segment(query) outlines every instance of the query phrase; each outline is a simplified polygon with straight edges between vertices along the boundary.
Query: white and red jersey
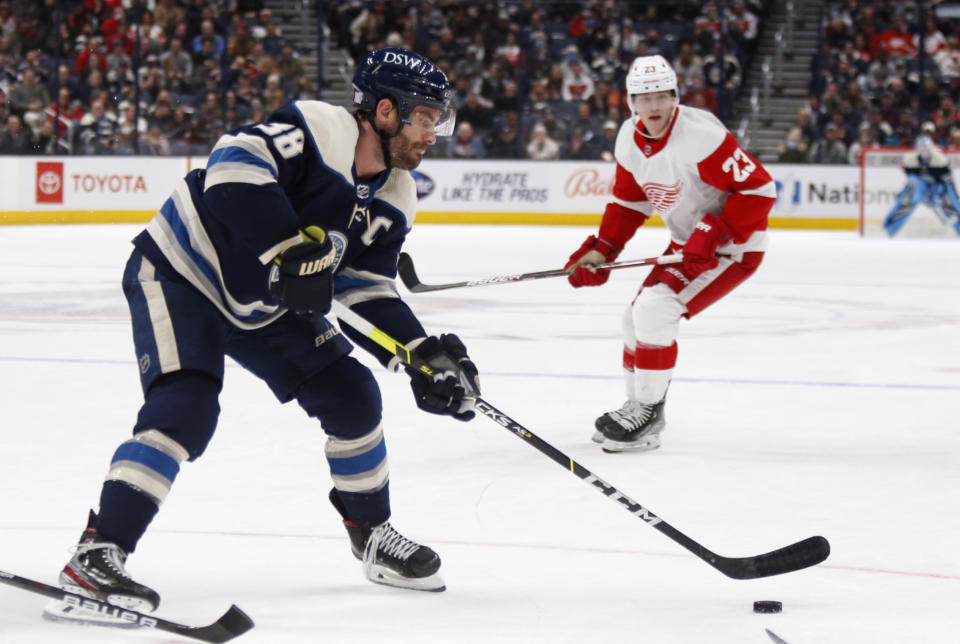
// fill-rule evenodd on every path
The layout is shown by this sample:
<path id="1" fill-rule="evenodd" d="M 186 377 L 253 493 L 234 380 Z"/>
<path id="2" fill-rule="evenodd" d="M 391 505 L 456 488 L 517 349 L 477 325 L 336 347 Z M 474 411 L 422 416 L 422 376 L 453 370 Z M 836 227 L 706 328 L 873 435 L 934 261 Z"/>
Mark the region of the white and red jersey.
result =
<path id="1" fill-rule="evenodd" d="M 735 138 L 711 112 L 686 106 L 678 106 L 668 131 L 659 139 L 647 139 L 630 118 L 620 128 L 614 150 L 617 165 L 612 200 L 607 206 L 598 236 L 621 248 L 650 214 L 656 213 L 664 220 L 674 242 L 681 245 L 687 241 L 699 221 L 708 213 L 721 217 L 733 231 L 732 240 L 717 250 L 719 254 L 732 255 L 767 249 L 767 217 L 776 199 L 776 185 L 761 164 L 741 148 Z"/>

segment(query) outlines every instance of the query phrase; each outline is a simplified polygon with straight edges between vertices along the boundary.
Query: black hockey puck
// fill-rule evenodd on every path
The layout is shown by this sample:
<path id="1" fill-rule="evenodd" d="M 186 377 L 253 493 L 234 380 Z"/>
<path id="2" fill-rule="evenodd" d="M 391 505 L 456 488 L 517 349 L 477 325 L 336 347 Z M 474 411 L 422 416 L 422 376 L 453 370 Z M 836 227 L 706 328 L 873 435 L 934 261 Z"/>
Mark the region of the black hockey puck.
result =
<path id="1" fill-rule="evenodd" d="M 753 608 L 754 612 L 759 613 L 778 613 L 782 612 L 782 602 L 778 601 L 774 601 L 754 601 Z"/>

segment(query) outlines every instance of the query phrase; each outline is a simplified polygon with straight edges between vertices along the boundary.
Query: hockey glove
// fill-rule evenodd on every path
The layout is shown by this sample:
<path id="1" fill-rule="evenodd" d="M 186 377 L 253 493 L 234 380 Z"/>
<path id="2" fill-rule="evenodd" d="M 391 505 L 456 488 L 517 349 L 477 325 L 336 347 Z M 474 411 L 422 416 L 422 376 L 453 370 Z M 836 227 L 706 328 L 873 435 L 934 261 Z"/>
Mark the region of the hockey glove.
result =
<path id="1" fill-rule="evenodd" d="M 467 421 L 475 417 L 474 409 L 479 390 L 478 370 L 467 354 L 465 346 L 455 334 L 444 334 L 425 338 L 413 349 L 412 354 L 415 363 L 423 363 L 433 372 L 430 376 L 408 365 L 405 369 L 411 378 L 411 385 L 417 406 L 422 410 L 439 415 L 452 415 L 456 420 Z"/>
<path id="2" fill-rule="evenodd" d="M 728 225 L 719 217 L 708 213 L 702 219 L 696 226 L 693 232 L 682 249 L 683 259 L 683 268 L 688 277 L 693 278 L 708 270 L 715 268 L 718 264 L 718 260 L 715 254 L 719 246 L 725 243 L 730 239 L 732 232 Z"/>
<path id="3" fill-rule="evenodd" d="M 330 309 L 333 292 L 333 273 L 332 268 L 336 255 L 333 245 L 328 238 L 323 241 L 304 241 L 288 248 L 276 258 L 269 277 L 268 288 L 270 296 L 280 305 L 297 313 L 326 314 Z"/>
<path id="4" fill-rule="evenodd" d="M 578 288 L 584 286 L 598 286 L 608 281 L 610 269 L 593 269 L 595 265 L 614 261 L 623 249 L 615 247 L 608 242 L 591 235 L 570 257 L 563 270 L 569 273 L 568 280 L 573 287 Z"/>

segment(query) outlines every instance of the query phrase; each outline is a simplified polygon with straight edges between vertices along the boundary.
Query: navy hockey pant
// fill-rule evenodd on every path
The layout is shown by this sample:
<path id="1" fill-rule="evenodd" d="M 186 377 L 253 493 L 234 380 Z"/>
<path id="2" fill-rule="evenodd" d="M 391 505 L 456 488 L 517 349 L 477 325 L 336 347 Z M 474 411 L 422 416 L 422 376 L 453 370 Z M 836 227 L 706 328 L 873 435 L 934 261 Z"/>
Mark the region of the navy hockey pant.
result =
<path id="1" fill-rule="evenodd" d="M 361 525 L 375 525 L 390 518 L 388 468 L 381 424 L 382 403 L 379 390 L 371 371 L 348 355 L 352 345 L 325 320 L 315 322 L 289 313 L 261 329 L 245 330 L 232 325 L 207 298 L 182 279 L 171 279 L 159 273 L 138 251 L 132 253 L 122 282 L 131 312 L 134 341 L 145 399 L 131 437 L 116 449 L 101 495 L 97 531 L 131 553 L 169 491 L 183 461 L 196 459 L 203 453 L 216 428 L 219 411 L 219 395 L 224 374 L 224 359 L 226 355 L 266 382 L 281 403 L 295 399 L 310 417 L 318 418 L 328 438 L 325 450 L 335 488 L 350 520 Z"/>

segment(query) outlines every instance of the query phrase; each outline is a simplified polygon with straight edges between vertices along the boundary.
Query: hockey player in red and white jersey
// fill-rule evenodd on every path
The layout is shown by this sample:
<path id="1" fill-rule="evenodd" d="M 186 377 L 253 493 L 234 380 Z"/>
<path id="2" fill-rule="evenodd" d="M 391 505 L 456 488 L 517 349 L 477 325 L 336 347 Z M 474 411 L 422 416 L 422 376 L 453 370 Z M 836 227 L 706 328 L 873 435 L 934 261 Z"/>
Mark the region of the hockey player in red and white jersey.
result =
<path id="1" fill-rule="evenodd" d="M 659 214 L 671 234 L 667 253 L 683 252 L 683 263 L 656 266 L 642 284 L 623 318 L 623 360 L 627 400 L 621 408 L 603 414 L 596 420 L 593 438 L 608 452 L 656 449 L 660 444 L 660 433 L 665 425 L 664 402 L 678 356 L 677 338 L 680 319 L 693 317 L 724 296 L 755 272 L 767 246 L 767 216 L 776 198 L 775 184 L 763 166 L 745 151 L 712 113 L 678 104 L 677 76 L 663 56 L 637 57 L 627 74 L 626 85 L 631 117 L 622 124 L 615 145 L 616 171 L 612 200 L 607 204 L 597 236 L 592 234 L 570 258 L 565 268 L 574 287 L 601 285 L 607 281 L 610 272 L 593 266 L 614 260 L 651 213 Z"/>

